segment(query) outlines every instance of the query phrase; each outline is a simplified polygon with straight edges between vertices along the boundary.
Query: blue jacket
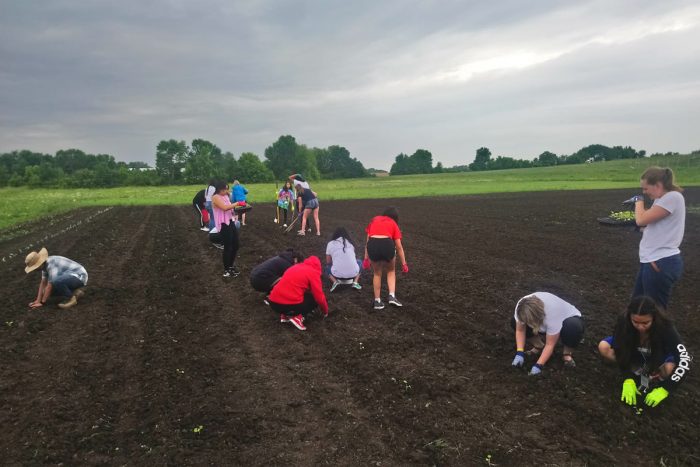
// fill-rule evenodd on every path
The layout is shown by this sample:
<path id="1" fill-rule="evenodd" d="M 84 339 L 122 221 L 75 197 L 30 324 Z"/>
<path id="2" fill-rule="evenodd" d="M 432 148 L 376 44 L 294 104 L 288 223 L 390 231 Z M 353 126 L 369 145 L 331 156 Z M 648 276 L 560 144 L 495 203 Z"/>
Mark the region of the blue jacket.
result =
<path id="1" fill-rule="evenodd" d="M 232 189 L 231 196 L 231 201 L 234 202 L 242 201 L 246 201 L 246 196 L 248 192 L 248 191 L 244 186 L 239 184 L 240 185 L 234 185 Z"/>

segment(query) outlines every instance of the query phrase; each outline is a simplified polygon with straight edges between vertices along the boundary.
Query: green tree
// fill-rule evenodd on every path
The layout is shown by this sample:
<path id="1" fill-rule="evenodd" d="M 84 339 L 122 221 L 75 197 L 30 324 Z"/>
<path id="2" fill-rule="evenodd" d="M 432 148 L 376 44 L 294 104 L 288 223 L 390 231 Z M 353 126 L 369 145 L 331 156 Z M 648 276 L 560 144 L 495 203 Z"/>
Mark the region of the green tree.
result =
<path id="1" fill-rule="evenodd" d="M 345 147 L 334 145 L 324 149 L 320 149 L 314 148 L 317 166 L 321 177 L 329 179 L 346 178 L 356 178 L 365 177 L 369 175 L 361 162 L 354 158 L 350 157 L 350 153 Z"/>
<path id="2" fill-rule="evenodd" d="M 491 153 L 489 149 L 485 147 L 481 147 L 476 151 L 476 155 L 474 161 L 469 166 L 470 170 L 475 171 L 484 170 L 488 170 L 488 164 L 491 159 Z"/>
<path id="3" fill-rule="evenodd" d="M 550 166 L 557 165 L 559 159 L 558 159 L 557 155 L 549 151 L 545 151 L 539 155 L 534 162 L 541 166 Z"/>
<path id="4" fill-rule="evenodd" d="M 164 140 L 159 143 L 157 147 L 156 158 L 156 172 L 162 178 L 165 183 L 173 183 L 181 180 L 181 170 L 186 164 L 188 156 L 188 147 L 184 141 L 178 141 L 171 139 L 166 141 Z"/>
<path id="5" fill-rule="evenodd" d="M 274 176 L 271 170 L 260 160 L 258 156 L 250 152 L 245 152 L 240 157 L 238 161 L 238 175 L 234 177 L 245 183 L 251 183 L 270 182 L 274 180 Z"/>

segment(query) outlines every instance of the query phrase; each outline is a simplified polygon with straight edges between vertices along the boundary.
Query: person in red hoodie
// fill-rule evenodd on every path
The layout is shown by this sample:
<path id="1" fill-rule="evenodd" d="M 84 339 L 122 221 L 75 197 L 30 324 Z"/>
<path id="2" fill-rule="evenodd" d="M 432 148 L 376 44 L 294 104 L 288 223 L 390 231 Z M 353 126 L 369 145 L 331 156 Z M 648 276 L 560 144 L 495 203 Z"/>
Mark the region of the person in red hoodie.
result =
<path id="1" fill-rule="evenodd" d="M 271 308 L 276 312 L 280 313 L 280 323 L 290 322 L 301 331 L 306 330 L 304 323 L 305 316 L 316 308 L 319 307 L 324 317 L 328 316 L 328 304 L 322 289 L 321 276 L 321 263 L 318 257 L 312 255 L 301 263 L 295 264 L 286 270 L 279 281 L 275 284 L 268 297 Z"/>

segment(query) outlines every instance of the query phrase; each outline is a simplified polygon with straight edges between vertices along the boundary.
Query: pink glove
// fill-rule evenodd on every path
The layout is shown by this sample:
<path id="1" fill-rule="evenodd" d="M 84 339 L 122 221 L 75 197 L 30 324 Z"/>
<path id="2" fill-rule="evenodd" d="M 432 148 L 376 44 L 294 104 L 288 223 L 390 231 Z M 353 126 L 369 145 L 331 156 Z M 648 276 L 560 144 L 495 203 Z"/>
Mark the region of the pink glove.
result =
<path id="1" fill-rule="evenodd" d="M 403 264 L 402 268 L 402 272 L 404 273 L 408 273 L 409 271 L 409 269 L 408 264 Z"/>
<path id="2" fill-rule="evenodd" d="M 362 265 L 363 269 L 367 270 L 370 269 L 370 260 L 367 258 L 365 258 L 362 263 Z"/>

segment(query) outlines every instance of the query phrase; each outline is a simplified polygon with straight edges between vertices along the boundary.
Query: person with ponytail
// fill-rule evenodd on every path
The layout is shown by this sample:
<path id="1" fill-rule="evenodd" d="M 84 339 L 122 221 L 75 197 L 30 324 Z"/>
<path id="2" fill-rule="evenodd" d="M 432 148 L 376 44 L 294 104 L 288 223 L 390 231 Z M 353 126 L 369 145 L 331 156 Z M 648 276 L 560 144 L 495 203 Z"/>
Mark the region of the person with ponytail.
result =
<path id="1" fill-rule="evenodd" d="M 634 204 L 635 220 L 637 225 L 644 228 L 639 248 L 640 266 L 632 296 L 649 296 L 666 310 L 668 306 L 672 287 L 680 278 L 684 269 L 679 247 L 684 237 L 686 210 L 682 189 L 674 183 L 674 176 L 671 168 L 650 167 L 641 176 L 642 193 L 653 201 L 652 206 L 646 210 L 642 194 L 633 197 L 622 204 Z"/>
<path id="2" fill-rule="evenodd" d="M 673 323 L 662 308 L 651 297 L 639 296 L 632 299 L 625 312 L 619 317 L 612 336 L 608 336 L 599 343 L 598 350 L 605 361 L 618 364 L 624 378 L 621 396 L 621 400 L 629 405 L 636 405 L 638 395 L 645 394 L 644 403 L 649 406 L 655 407 L 669 396 L 685 378 L 690 370 L 692 358 L 682 341 Z"/>

